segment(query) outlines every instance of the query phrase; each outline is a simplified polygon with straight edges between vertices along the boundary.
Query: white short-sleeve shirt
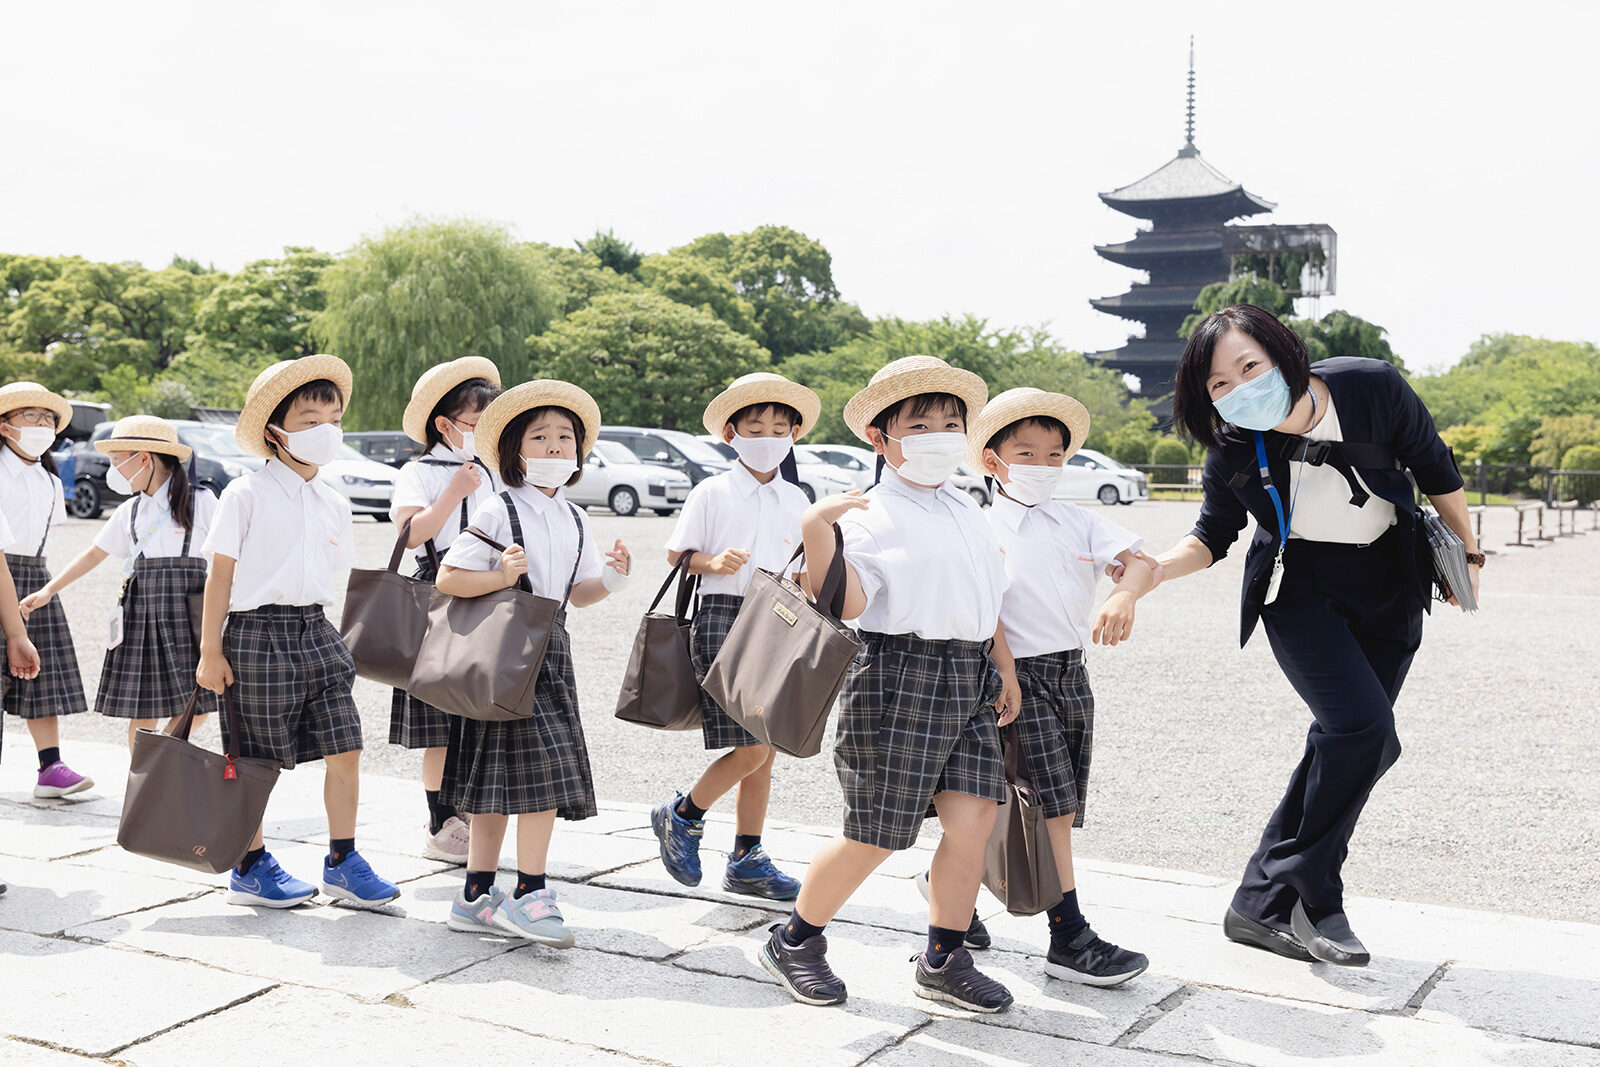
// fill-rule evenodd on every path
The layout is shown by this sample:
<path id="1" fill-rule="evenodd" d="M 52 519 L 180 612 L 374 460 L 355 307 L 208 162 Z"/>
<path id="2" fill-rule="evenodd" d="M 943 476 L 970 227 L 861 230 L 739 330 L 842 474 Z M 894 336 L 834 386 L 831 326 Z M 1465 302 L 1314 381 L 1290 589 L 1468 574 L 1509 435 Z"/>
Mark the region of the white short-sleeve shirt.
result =
<path id="1" fill-rule="evenodd" d="M 935 489 L 913 485 L 886 468 L 881 482 L 867 496 L 868 508 L 849 511 L 840 521 L 846 561 L 856 570 L 868 605 L 856 622 L 862 630 L 888 634 L 912 634 L 930 640 L 983 641 L 994 636 L 1008 582 L 1003 554 L 976 501 L 947 482 Z"/>
<path id="2" fill-rule="evenodd" d="M 352 513 L 347 499 L 315 476 L 309 482 L 275 457 L 261 469 L 234 480 L 223 490 L 203 551 L 207 555 L 222 555 L 236 560 L 229 610 L 246 611 L 265 605 L 309 606 L 315 604 L 331 606 L 336 599 L 335 573 L 349 568 L 355 561 Z"/>
<path id="3" fill-rule="evenodd" d="M 1139 551 L 1143 538 L 1078 505 L 1052 500 L 1029 508 L 999 493 L 989 512 L 988 521 L 1005 555 L 1005 567 L 1010 579 L 1000 617 L 1011 653 L 1019 659 L 1085 646 L 1090 643 L 1096 583 L 1104 568 L 1125 551 Z"/>
<path id="4" fill-rule="evenodd" d="M 154 495 L 142 494 L 122 502 L 93 540 L 94 546 L 112 556 L 127 559 L 138 549 L 140 558 L 170 558 L 179 556 L 183 548 L 185 530 L 172 516 L 167 488 L 164 484 Z M 204 557 L 206 541 L 215 517 L 219 501 L 209 489 L 193 491 L 194 519 L 189 551 L 191 557 Z M 138 505 L 136 522 L 133 506 Z"/>
<path id="5" fill-rule="evenodd" d="M 17 555 L 43 555 L 48 528 L 65 522 L 67 517 L 62 484 L 59 478 L 49 473 L 40 462 L 28 463 L 7 445 L 0 444 L 0 509 L 7 517 L 14 540 L 12 549 Z"/>
<path id="6" fill-rule="evenodd" d="M 506 489 L 517 508 L 528 566 L 528 577 L 533 594 L 560 601 L 566 597 L 569 578 L 576 584 L 601 575 L 602 563 L 592 537 L 586 513 L 569 505 L 562 490 L 549 497 L 535 487 Z M 472 533 L 459 534 L 442 561 L 444 566 L 481 571 L 499 569 L 501 555 Z M 513 543 L 512 528 L 503 498 L 497 494 L 487 499 L 471 517 L 471 524 L 504 546 Z"/>
<path id="7" fill-rule="evenodd" d="M 5 518 L 3 511 L 0 511 L 0 552 L 8 550 L 13 546 L 14 540 L 11 529 Z"/>
<path id="8" fill-rule="evenodd" d="M 398 521 L 398 512 L 404 508 L 429 508 L 440 498 L 462 464 L 450 449 L 441 444 L 433 447 L 425 456 L 407 462 L 397 474 L 394 493 L 389 513 L 391 520 Z M 435 548 L 441 555 L 447 551 L 463 528 L 462 515 L 471 516 L 483 503 L 502 488 L 497 478 L 480 462 L 481 483 L 465 500 L 462 505 L 453 509 L 433 539 Z M 425 546 L 420 545 L 412 552 L 420 559 L 426 556 Z"/>
<path id="9" fill-rule="evenodd" d="M 726 472 L 704 480 L 691 491 L 665 548 L 671 552 L 695 551 L 714 555 L 731 548 L 750 552 L 750 560 L 733 575 L 703 575 L 699 584 L 702 594 L 745 595 L 756 567 L 776 574 L 784 570 L 799 543 L 802 515 L 810 503 L 801 489 L 778 475 L 762 485 L 741 462 Z"/>
<path id="10" fill-rule="evenodd" d="M 1361 508 L 1350 504 L 1351 490 L 1343 475 L 1331 464 L 1310 465 L 1290 458 L 1292 513 L 1290 520 L 1290 538 L 1336 543 L 1367 544 L 1377 540 L 1398 520 L 1394 503 L 1373 494 L 1357 472 L 1354 477 L 1370 495 Z M 1330 395 L 1326 412 L 1314 427 L 1303 436 L 1311 440 L 1342 442 L 1344 434 Z M 1286 515 L 1290 501 L 1284 501 Z"/>

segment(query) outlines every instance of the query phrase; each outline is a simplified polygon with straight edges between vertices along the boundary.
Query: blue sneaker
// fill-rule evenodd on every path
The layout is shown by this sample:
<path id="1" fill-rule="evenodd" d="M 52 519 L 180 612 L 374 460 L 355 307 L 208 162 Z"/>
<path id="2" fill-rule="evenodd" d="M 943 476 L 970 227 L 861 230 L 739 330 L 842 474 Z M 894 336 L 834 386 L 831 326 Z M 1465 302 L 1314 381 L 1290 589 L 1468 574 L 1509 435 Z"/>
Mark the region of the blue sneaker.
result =
<path id="1" fill-rule="evenodd" d="M 358 851 L 351 851 L 338 867 L 331 866 L 324 860 L 322 889 L 333 899 L 347 901 L 360 907 L 375 908 L 388 903 L 402 895 L 399 887 L 377 875 Z"/>
<path id="2" fill-rule="evenodd" d="M 547 887 L 515 899 L 503 896 L 500 904 L 493 916 L 494 925 L 533 942 L 559 949 L 571 948 L 575 939 L 570 929 L 566 927 L 553 890 Z"/>
<path id="3" fill-rule="evenodd" d="M 737 860 L 730 860 L 727 865 L 723 886 L 725 891 L 780 901 L 794 900 L 798 896 L 801 886 L 800 881 L 779 871 L 761 846 L 757 845 Z"/>
<path id="4" fill-rule="evenodd" d="M 295 878 L 282 869 L 271 853 L 262 854 L 245 875 L 240 875 L 235 867 L 230 873 L 229 891 L 225 898 L 226 902 L 239 905 L 278 908 L 290 908 L 309 900 L 316 895 L 317 889 L 310 884 Z"/>
<path id="5" fill-rule="evenodd" d="M 682 797 L 680 792 L 674 799 L 653 810 L 651 814 L 651 825 L 659 841 L 661 859 L 668 873 L 680 884 L 693 887 L 700 883 L 702 875 L 698 850 L 704 827 L 704 820 L 686 820 L 675 810 Z"/>
<path id="6" fill-rule="evenodd" d="M 452 904 L 447 921 L 448 929 L 460 932 L 501 934 L 501 930 L 494 920 L 494 916 L 506 899 L 505 893 L 497 887 L 491 886 L 488 892 L 471 901 L 466 900 L 463 892 L 456 897 Z"/>

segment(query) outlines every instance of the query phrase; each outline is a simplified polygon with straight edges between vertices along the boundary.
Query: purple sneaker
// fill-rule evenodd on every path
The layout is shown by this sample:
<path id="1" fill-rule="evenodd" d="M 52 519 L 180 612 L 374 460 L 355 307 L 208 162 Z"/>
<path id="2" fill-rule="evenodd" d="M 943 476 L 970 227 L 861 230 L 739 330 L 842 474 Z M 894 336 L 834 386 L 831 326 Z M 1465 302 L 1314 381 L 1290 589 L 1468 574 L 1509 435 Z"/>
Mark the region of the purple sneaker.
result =
<path id="1" fill-rule="evenodd" d="M 63 797 L 92 788 L 94 784 L 93 780 L 78 774 L 61 761 L 57 760 L 39 771 L 37 781 L 33 791 L 34 797 L 43 799 Z"/>

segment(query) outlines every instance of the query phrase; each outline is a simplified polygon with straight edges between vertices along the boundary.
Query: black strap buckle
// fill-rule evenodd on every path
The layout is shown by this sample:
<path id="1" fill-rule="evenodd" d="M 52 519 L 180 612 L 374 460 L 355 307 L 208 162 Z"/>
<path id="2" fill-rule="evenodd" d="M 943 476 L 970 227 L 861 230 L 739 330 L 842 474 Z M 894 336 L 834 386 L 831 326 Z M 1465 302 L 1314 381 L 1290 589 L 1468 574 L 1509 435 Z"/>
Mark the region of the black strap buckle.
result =
<path id="1" fill-rule="evenodd" d="M 1291 461 L 1303 461 L 1313 466 L 1320 466 L 1328 461 L 1334 450 L 1334 442 L 1322 440 L 1315 440 L 1299 437 L 1288 437 L 1281 450 L 1282 457 Z"/>

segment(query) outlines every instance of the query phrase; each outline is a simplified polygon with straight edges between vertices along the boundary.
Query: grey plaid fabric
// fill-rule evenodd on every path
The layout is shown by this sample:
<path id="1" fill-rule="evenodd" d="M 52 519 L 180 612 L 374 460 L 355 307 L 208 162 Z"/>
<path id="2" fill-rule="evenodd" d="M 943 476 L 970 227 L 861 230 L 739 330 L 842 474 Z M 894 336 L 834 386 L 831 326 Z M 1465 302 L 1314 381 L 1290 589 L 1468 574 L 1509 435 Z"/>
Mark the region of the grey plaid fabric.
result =
<path id="1" fill-rule="evenodd" d="M 726 594 L 714 594 L 702 597 L 691 628 L 690 650 L 692 663 L 699 679 L 703 682 L 716 656 L 726 639 L 743 604 L 743 598 Z M 762 743 L 730 716 L 702 689 L 700 695 L 704 746 L 707 750 L 758 745 Z"/>
<path id="2" fill-rule="evenodd" d="M 230 613 L 224 635 L 224 654 L 235 676 L 234 697 L 242 728 L 240 755 L 277 760 L 288 770 L 298 763 L 362 749 L 361 723 L 352 695 L 354 667 L 350 653 L 320 605 L 300 606 L 266 605 L 249 611 Z M 224 739 L 228 740 L 225 718 Z"/>
<path id="3" fill-rule="evenodd" d="M 72 637 L 60 598 L 56 596 L 44 607 L 32 613 L 27 621 L 26 630 L 40 657 L 41 669 L 35 679 L 10 678 L 4 699 L 4 712 L 26 719 L 43 719 L 88 711 Z M 5 553 L 19 599 L 41 590 L 51 577 L 43 556 L 25 556 Z"/>
<path id="4" fill-rule="evenodd" d="M 399 689 L 393 689 L 388 742 L 413 750 L 444 747 L 448 744 L 451 716 Z M 434 561 L 425 556 L 418 559 L 415 577 L 430 582 L 436 581 L 437 571 Z"/>
<path id="5" fill-rule="evenodd" d="M 1004 771 L 994 702 L 1000 691 L 1000 677 L 990 661 L 987 642 L 929 641 L 910 635 L 885 635 L 862 631 L 863 645 L 841 690 L 834 760 L 845 798 L 845 837 L 885 849 L 905 849 L 915 843 L 923 820 L 935 814 L 930 807 L 934 795 L 949 790 L 999 802 L 1005 795 Z"/>
<path id="6" fill-rule="evenodd" d="M 580 717 L 571 648 L 562 613 L 553 627 L 536 683 L 536 707 L 530 718 L 488 723 L 453 715 L 444 772 L 443 797 L 464 813 L 511 815 L 555 810 L 561 819 L 580 820 L 597 814 L 591 767 Z"/>
<path id="7" fill-rule="evenodd" d="M 1025 772 L 1040 797 L 1047 819 L 1075 814 L 1074 826 L 1082 827 L 1091 760 L 1094 702 L 1081 647 L 1015 661 L 1022 697 L 1021 708 L 1016 724 L 1022 744 Z"/>
<path id="8" fill-rule="evenodd" d="M 195 675 L 199 654 L 188 613 L 187 597 L 204 591 L 208 567 L 204 559 L 186 556 L 137 560 L 123 597 L 123 642 L 105 654 L 95 708 L 99 714 L 119 718 L 164 718 L 180 713 L 196 686 Z M 202 692 L 198 714 L 212 714 L 220 708 L 220 698 L 214 693 Z"/>

